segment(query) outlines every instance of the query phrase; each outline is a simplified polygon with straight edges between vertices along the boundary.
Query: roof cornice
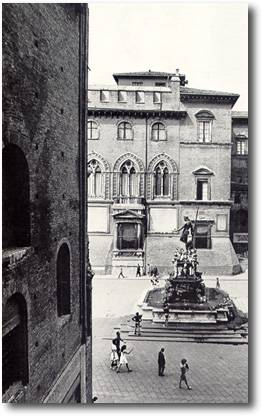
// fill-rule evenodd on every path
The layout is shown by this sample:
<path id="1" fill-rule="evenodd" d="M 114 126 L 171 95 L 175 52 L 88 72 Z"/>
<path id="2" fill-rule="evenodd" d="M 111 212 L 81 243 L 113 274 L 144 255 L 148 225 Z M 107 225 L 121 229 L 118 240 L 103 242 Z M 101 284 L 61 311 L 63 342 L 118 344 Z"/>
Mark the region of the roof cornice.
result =
<path id="1" fill-rule="evenodd" d="M 88 115 L 99 117 L 125 117 L 148 118 L 167 118 L 165 119 L 171 118 L 180 119 L 186 117 L 187 113 L 186 111 L 176 110 L 159 110 L 133 109 L 111 108 L 96 108 L 88 107 Z"/>
<path id="2" fill-rule="evenodd" d="M 212 94 L 208 94 L 200 93 L 202 94 L 191 93 L 187 93 L 181 92 L 180 97 L 181 102 L 191 102 L 212 103 L 212 102 L 219 103 L 228 103 L 234 105 L 238 99 L 240 95 L 224 95 Z"/>

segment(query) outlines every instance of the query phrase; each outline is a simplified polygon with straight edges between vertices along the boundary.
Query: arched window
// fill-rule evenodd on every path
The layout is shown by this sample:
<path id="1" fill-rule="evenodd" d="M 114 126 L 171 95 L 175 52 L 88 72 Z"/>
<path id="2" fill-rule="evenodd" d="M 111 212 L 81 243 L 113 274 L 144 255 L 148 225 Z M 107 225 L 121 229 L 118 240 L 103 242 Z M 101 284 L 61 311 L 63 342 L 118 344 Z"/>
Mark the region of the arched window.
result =
<path id="1" fill-rule="evenodd" d="M 132 140 L 133 138 L 132 126 L 131 125 L 129 122 L 120 122 L 118 125 L 118 132 L 117 136 L 118 140 Z"/>
<path id="2" fill-rule="evenodd" d="M 197 122 L 197 127 L 198 141 L 200 142 L 207 143 L 211 142 L 212 138 L 212 125 L 214 117 L 214 115 L 209 111 L 200 111 L 196 114 Z"/>
<path id="3" fill-rule="evenodd" d="M 131 197 L 133 196 L 137 196 L 138 192 L 138 182 L 135 168 L 133 162 L 129 160 L 128 160 L 121 166 L 120 173 L 120 184 L 121 196 L 127 196 Z"/>
<path id="4" fill-rule="evenodd" d="M 169 173 L 168 168 L 165 162 L 161 160 L 155 168 L 154 173 L 155 180 L 154 189 L 154 195 L 157 196 L 168 196 L 170 192 L 169 191 Z"/>
<path id="5" fill-rule="evenodd" d="M 3 194 L 3 248 L 10 248 L 30 246 L 30 195 L 29 172 L 27 161 L 21 149 L 17 145 L 9 144 L 3 148 L 2 168 L 3 166 L 3 186 L 2 190 Z"/>
<path id="6" fill-rule="evenodd" d="M 93 197 L 102 197 L 103 195 L 103 188 L 102 173 L 101 168 L 97 160 L 93 159 L 88 163 L 91 172 L 88 178 L 88 196 Z"/>
<path id="7" fill-rule="evenodd" d="M 3 310 L 2 353 L 2 386 L 3 394 L 12 385 L 21 383 L 25 386 L 28 382 L 28 358 L 27 347 L 28 343 L 27 320 L 27 311 L 26 302 L 23 296 L 19 294 L 15 294 L 9 298 Z"/>
<path id="8" fill-rule="evenodd" d="M 57 308 L 58 316 L 69 315 L 71 310 L 70 299 L 70 294 L 71 290 L 70 285 L 70 273 L 71 275 L 70 266 L 70 253 L 68 245 L 65 243 L 63 243 L 60 248 L 57 257 L 56 271 L 57 273 Z"/>
<path id="9" fill-rule="evenodd" d="M 159 122 L 152 124 L 152 132 L 151 137 L 152 141 L 165 141 L 166 139 L 166 132 L 164 124 L 160 122 Z"/>
<path id="10" fill-rule="evenodd" d="M 87 126 L 87 136 L 88 140 L 95 140 L 99 138 L 99 131 L 97 123 L 94 121 L 88 121 Z"/>

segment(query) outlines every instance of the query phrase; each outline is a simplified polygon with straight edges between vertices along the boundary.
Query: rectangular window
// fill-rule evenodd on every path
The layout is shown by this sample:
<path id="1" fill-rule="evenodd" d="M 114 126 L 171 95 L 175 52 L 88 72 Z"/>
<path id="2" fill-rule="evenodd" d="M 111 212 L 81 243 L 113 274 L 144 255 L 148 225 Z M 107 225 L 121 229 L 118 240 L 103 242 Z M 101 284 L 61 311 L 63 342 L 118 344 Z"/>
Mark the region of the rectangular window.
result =
<path id="1" fill-rule="evenodd" d="M 127 102 L 127 92 L 125 91 L 118 91 L 118 102 Z"/>
<path id="2" fill-rule="evenodd" d="M 154 92 L 153 95 L 153 101 L 155 104 L 159 104 L 163 101 L 162 100 L 161 92 Z"/>
<path id="3" fill-rule="evenodd" d="M 144 92 L 142 91 L 136 91 L 136 103 L 144 103 Z"/>
<path id="4" fill-rule="evenodd" d="M 117 248 L 121 250 L 126 250 L 130 249 L 133 250 L 137 250 L 139 247 L 138 230 L 138 226 L 137 224 L 127 223 L 122 223 L 124 224 L 119 223 L 117 229 L 118 229 L 117 242 Z"/>
<path id="5" fill-rule="evenodd" d="M 100 101 L 103 102 L 109 102 L 110 100 L 110 92 L 107 90 L 101 90 L 100 93 Z"/>
<path id="6" fill-rule="evenodd" d="M 199 200 L 207 200 L 209 199 L 208 190 L 208 180 L 206 179 L 197 179 L 197 192 L 196 199 Z"/>
<path id="7" fill-rule="evenodd" d="M 209 121 L 199 121 L 198 124 L 198 137 L 200 142 L 202 142 L 206 143 L 211 142 L 211 122 Z"/>
<path id="8" fill-rule="evenodd" d="M 248 153 L 248 141 L 246 140 L 237 140 L 237 154 L 240 155 L 247 155 Z"/>
<path id="9" fill-rule="evenodd" d="M 166 83 L 164 82 L 155 82 L 155 86 L 165 87 L 166 85 Z"/>
<path id="10" fill-rule="evenodd" d="M 193 242 L 194 248 L 199 249 L 211 249 L 211 228 L 209 224 L 197 224 L 195 229 L 194 236 L 194 240 Z"/>
<path id="11" fill-rule="evenodd" d="M 142 86 L 143 84 L 143 82 L 141 81 L 138 82 L 137 80 L 136 82 L 132 82 L 132 85 L 135 86 Z"/>

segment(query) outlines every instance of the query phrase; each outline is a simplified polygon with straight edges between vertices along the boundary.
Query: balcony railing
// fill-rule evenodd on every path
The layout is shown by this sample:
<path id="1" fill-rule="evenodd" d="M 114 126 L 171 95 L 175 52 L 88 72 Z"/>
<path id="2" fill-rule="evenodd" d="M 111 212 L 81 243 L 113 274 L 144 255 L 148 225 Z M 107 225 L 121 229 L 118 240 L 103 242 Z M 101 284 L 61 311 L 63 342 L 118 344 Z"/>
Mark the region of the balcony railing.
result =
<path id="1" fill-rule="evenodd" d="M 118 196 L 113 198 L 115 204 L 143 204 L 143 198 L 141 197 L 136 197 L 122 196 Z"/>
<path id="2" fill-rule="evenodd" d="M 144 256 L 144 251 L 141 249 L 133 250 L 135 249 L 117 249 L 113 251 L 113 255 L 115 258 L 118 257 L 136 257 L 140 258 Z"/>

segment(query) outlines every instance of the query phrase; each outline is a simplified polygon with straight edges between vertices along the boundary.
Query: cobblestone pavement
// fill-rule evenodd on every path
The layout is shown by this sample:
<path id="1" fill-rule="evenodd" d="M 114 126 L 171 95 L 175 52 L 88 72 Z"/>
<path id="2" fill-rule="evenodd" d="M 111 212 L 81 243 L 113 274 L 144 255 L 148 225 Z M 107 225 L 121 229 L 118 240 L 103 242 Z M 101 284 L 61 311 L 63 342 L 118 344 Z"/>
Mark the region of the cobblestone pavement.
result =
<path id="1" fill-rule="evenodd" d="M 111 341 L 103 339 L 114 335 L 114 327 L 119 325 L 125 316 L 135 311 L 135 304 L 142 291 L 149 285 L 149 281 L 119 280 L 105 279 L 94 279 L 93 300 L 93 395 L 98 397 L 97 404 L 102 403 L 248 403 L 248 347 L 244 345 L 237 346 L 231 345 L 184 343 L 153 341 L 142 339 L 138 341 L 126 339 L 128 349 L 133 347 L 133 351 L 128 357 L 130 367 L 133 371 L 128 374 L 124 368 L 118 375 L 110 369 L 110 359 Z M 187 378 L 193 390 L 178 389 L 180 360 L 185 357 L 188 361 L 191 368 Z M 157 354 L 161 347 L 165 348 L 167 363 L 165 377 L 158 377 L 157 360 Z M 242 282 L 235 291 L 244 297 L 245 289 Z"/>

